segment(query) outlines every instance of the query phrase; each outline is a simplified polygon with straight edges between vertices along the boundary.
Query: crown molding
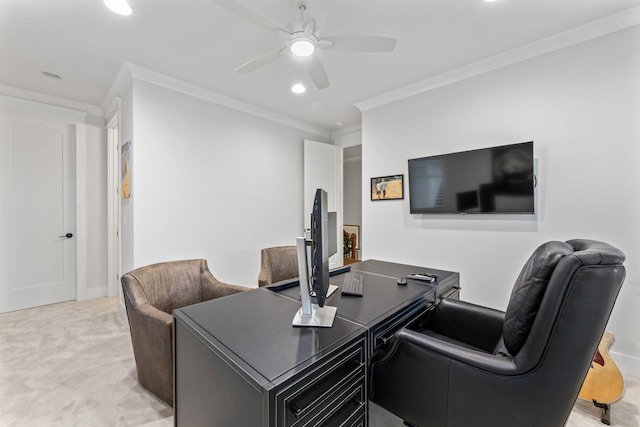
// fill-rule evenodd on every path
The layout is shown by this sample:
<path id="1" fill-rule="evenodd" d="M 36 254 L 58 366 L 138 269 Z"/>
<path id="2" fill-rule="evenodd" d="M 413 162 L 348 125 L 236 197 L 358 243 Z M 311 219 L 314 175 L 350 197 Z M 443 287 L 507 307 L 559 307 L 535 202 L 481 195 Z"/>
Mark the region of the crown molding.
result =
<path id="1" fill-rule="evenodd" d="M 106 117 L 110 119 L 115 112 L 114 110 L 119 104 L 122 96 L 132 81 L 132 75 L 129 70 L 127 62 L 123 62 L 120 67 L 110 87 L 105 96 L 101 105 Z"/>
<path id="2" fill-rule="evenodd" d="M 36 101 L 23 98 L 21 91 L 10 96 L 4 94 L 4 89 L 8 87 L 3 85 L 0 89 L 0 112 L 8 114 L 44 119 L 57 123 L 60 123 L 69 125 L 84 124 L 86 121 L 87 112 L 58 106 L 54 105 L 50 102 L 44 103 L 40 100 Z"/>
<path id="3" fill-rule="evenodd" d="M 130 62 L 124 62 L 103 103 L 103 108 L 107 105 L 111 105 L 113 99 L 124 91 L 133 79 L 150 83 L 225 107 L 290 127 L 305 131 L 323 137 L 330 138 L 331 134 L 329 130 L 270 111 L 238 100 L 221 94 L 163 74 Z"/>
<path id="4" fill-rule="evenodd" d="M 38 92 L 2 84 L 0 84 L 0 96 L 15 99 L 18 107 L 19 101 L 24 101 L 28 103 L 38 104 L 42 105 L 41 110 L 47 114 L 53 114 L 54 117 L 63 118 L 61 117 L 72 118 L 75 120 L 79 117 L 83 117 L 81 121 L 84 123 L 84 115 L 89 114 L 99 116 L 103 116 L 103 110 L 98 106 Z M 9 101 L 5 99 L 3 104 Z"/>
<path id="5" fill-rule="evenodd" d="M 361 123 L 350 127 L 337 130 L 331 133 L 331 138 L 335 145 L 345 148 L 362 144 L 362 128 Z"/>
<path id="6" fill-rule="evenodd" d="M 363 112 L 450 84 L 482 74 L 558 50 L 619 31 L 635 26 L 640 24 L 640 6 L 636 6 L 624 11 L 540 40 L 503 53 L 475 62 L 383 94 L 354 104 L 359 109 Z"/>

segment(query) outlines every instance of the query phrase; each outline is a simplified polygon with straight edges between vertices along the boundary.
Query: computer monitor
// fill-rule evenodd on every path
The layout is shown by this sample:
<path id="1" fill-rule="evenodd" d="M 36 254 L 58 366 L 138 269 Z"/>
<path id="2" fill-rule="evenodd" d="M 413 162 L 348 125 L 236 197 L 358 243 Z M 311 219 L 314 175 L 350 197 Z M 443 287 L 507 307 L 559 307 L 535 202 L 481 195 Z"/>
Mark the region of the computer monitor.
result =
<path id="1" fill-rule="evenodd" d="M 325 297 L 328 290 L 329 282 L 329 225 L 327 203 L 327 193 L 322 189 L 317 189 L 313 204 L 311 216 L 311 265 L 312 269 L 310 277 L 310 291 L 316 295 L 317 302 L 320 307 L 324 306 Z"/>
<path id="2" fill-rule="evenodd" d="M 305 237 L 297 238 L 298 261 L 301 298 L 301 308 L 293 319 L 293 326 L 308 326 L 331 327 L 336 314 L 336 307 L 325 306 L 325 299 L 329 286 L 329 218 L 327 206 L 327 193 L 322 189 L 317 189 L 314 199 L 311 217 L 311 240 L 307 241 Z M 312 304 L 310 292 L 316 295 L 317 304 Z M 310 248 L 310 258 L 311 270 L 309 267 L 307 248 Z"/>

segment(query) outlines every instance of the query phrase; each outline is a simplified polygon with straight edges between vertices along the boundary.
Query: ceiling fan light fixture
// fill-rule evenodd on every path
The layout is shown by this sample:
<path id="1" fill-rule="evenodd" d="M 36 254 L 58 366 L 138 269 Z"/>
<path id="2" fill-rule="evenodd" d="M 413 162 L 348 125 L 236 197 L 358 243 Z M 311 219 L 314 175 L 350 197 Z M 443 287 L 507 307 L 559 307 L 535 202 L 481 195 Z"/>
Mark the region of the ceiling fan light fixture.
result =
<path id="1" fill-rule="evenodd" d="M 307 91 L 304 85 L 300 83 L 297 83 L 292 86 L 291 91 L 297 94 L 301 94 Z"/>
<path id="2" fill-rule="evenodd" d="M 290 51 L 295 55 L 301 57 L 307 57 L 313 54 L 315 50 L 315 44 L 312 40 L 307 37 L 299 37 L 292 40 L 289 47 Z"/>
<path id="3" fill-rule="evenodd" d="M 118 14 L 127 16 L 132 14 L 132 9 L 126 0 L 104 0 L 105 5 L 114 12 Z"/>

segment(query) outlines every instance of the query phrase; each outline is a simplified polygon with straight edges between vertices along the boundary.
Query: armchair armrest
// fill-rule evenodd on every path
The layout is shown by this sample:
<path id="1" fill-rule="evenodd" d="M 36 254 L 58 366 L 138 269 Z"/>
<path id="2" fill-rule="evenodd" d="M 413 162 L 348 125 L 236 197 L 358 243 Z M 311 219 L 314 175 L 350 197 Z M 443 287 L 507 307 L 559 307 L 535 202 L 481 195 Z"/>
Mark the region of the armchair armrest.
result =
<path id="1" fill-rule="evenodd" d="M 148 319 L 147 322 L 157 325 L 162 324 L 169 326 L 173 324 L 173 315 L 162 311 L 154 307 L 150 303 L 146 302 L 138 305 L 133 308 L 138 311 L 139 314 Z"/>
<path id="2" fill-rule="evenodd" d="M 222 282 L 216 279 L 211 275 L 203 274 L 201 280 L 203 300 L 204 301 L 250 290 L 251 288 L 242 286 L 234 285 Z"/>
<path id="3" fill-rule="evenodd" d="M 459 300 L 446 298 L 441 300 L 429 317 L 427 323 L 423 325 L 422 330 L 427 329 L 450 338 L 470 345 L 491 353 L 502 336 L 502 330 L 505 313 L 501 311 Z"/>
<path id="4" fill-rule="evenodd" d="M 513 359 L 509 357 L 503 357 L 458 345 L 454 343 L 445 341 L 403 328 L 397 332 L 395 336 L 397 340 L 393 345 L 397 347 L 401 343 L 407 344 L 411 346 L 416 346 L 423 350 L 434 352 L 447 359 L 485 371 L 502 375 L 517 375 L 521 374 L 515 365 Z M 391 351 L 387 354 L 391 355 L 395 352 Z"/>
<path id="5" fill-rule="evenodd" d="M 260 287 L 265 286 L 272 283 L 272 282 L 271 275 L 272 277 L 271 271 L 268 271 L 264 269 L 260 269 L 262 270 L 259 272 L 258 285 Z"/>

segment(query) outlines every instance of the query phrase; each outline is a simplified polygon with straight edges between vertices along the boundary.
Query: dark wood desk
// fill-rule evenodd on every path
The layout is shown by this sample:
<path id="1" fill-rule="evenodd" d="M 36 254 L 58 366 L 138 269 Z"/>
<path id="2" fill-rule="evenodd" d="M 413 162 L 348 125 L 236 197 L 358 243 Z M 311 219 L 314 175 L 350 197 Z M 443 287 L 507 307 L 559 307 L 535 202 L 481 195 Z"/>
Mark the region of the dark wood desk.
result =
<path id="1" fill-rule="evenodd" d="M 290 324 L 300 306 L 298 285 L 277 292 L 263 288 L 187 307 L 174 311 L 174 423 L 181 426 L 321 426 L 368 426 L 367 380 L 367 359 L 380 344 L 397 329 L 434 305 L 442 292 L 455 296 L 458 290 L 458 274 L 413 266 L 371 260 L 350 265 L 353 271 L 363 274 L 365 290 L 363 298 L 342 296 L 339 290 L 325 303 L 338 307 L 337 315 L 332 328 L 296 328 Z M 396 277 L 427 270 L 439 275 L 439 284 L 433 285 L 410 281 L 406 286 L 397 286 Z M 341 285 L 344 277 L 338 274 L 330 279 L 331 284 Z"/>
<path id="2" fill-rule="evenodd" d="M 408 323 L 412 319 L 434 306 L 438 299 L 444 297 L 458 297 L 459 289 L 459 274 L 452 272 L 422 267 L 375 260 L 367 260 L 350 265 L 351 271 L 362 275 L 364 280 L 364 297 L 341 296 L 339 288 L 324 304 L 337 307 L 337 316 L 348 319 L 368 329 L 368 348 L 367 357 L 371 356 L 395 331 Z M 438 275 L 438 282 L 431 284 L 410 279 L 406 285 L 397 285 L 397 279 L 411 274 L 425 272 Z M 295 286 L 278 292 L 294 301 L 300 301 L 299 287 Z M 330 277 L 330 283 L 340 288 L 344 280 L 344 274 Z M 278 288 L 277 283 L 274 288 Z"/>

